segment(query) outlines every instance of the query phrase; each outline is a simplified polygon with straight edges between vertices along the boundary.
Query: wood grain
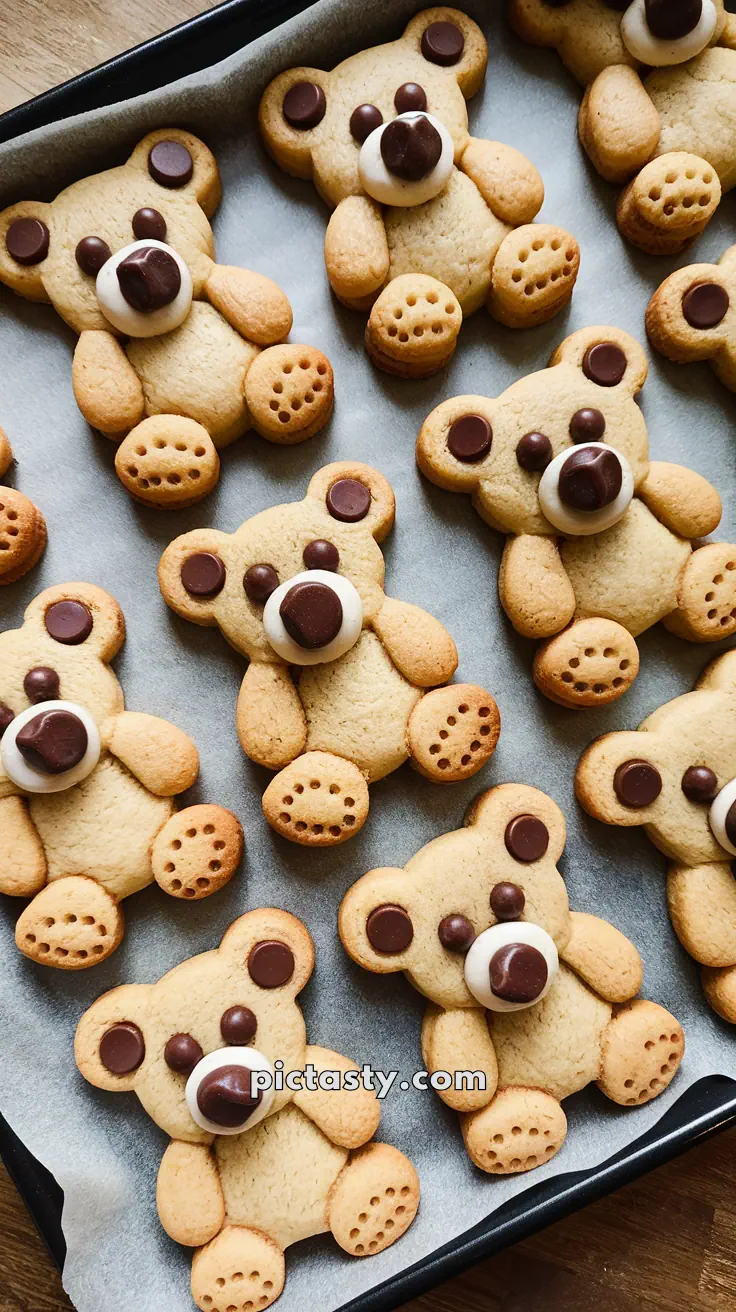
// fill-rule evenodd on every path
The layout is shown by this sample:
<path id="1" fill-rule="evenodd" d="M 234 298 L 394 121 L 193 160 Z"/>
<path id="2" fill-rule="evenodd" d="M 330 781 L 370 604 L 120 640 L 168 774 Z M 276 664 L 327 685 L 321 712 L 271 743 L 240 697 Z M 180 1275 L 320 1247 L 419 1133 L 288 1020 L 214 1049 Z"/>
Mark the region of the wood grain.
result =
<path id="1" fill-rule="evenodd" d="M 734 1129 L 629 1187 L 472 1270 L 406 1307 L 414 1312 L 598 1312 L 734 1312 L 736 1304 L 736 1133 Z M 209 7 L 195 0 L 5 0 L 0 28 L 0 110 L 4 110 Z M 51 1261 L 6 1172 L 0 1167 L 0 1312 L 69 1312 L 70 1306 Z"/>

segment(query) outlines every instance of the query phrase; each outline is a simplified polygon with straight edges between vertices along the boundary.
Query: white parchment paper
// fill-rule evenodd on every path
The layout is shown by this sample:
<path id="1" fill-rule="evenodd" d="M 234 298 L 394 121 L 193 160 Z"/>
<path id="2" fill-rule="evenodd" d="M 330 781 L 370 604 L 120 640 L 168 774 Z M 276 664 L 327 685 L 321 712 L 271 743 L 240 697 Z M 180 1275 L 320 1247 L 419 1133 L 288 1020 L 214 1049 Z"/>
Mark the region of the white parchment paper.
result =
<path id="1" fill-rule="evenodd" d="M 477 1173 L 465 1156 L 456 1117 L 431 1094 L 393 1092 L 384 1105 L 381 1134 L 414 1158 L 424 1187 L 419 1218 L 403 1241 L 368 1263 L 351 1260 L 327 1237 L 290 1249 L 281 1312 L 317 1307 L 329 1312 L 468 1229 L 506 1200 L 544 1177 L 598 1164 L 652 1126 L 690 1083 L 711 1072 L 736 1074 L 733 1032 L 704 1006 L 694 964 L 679 947 L 666 917 L 663 861 L 639 831 L 610 830 L 584 817 L 573 800 L 574 764 L 592 736 L 608 729 L 634 726 L 660 703 L 688 689 L 713 650 L 680 642 L 658 628 L 641 637 L 642 671 L 631 693 L 608 711 L 573 714 L 537 696 L 530 678 L 532 646 L 514 634 L 499 608 L 496 581 L 502 542 L 473 512 L 469 500 L 442 492 L 422 481 L 414 464 L 414 440 L 421 421 L 437 402 L 460 391 L 497 394 L 521 374 L 543 367 L 561 337 L 587 323 L 613 323 L 643 338 L 643 311 L 652 289 L 679 261 L 651 260 L 620 241 L 613 218 L 616 191 L 597 179 L 579 149 L 575 130 L 579 91 L 552 54 L 523 47 L 505 28 L 498 5 L 466 2 L 488 31 L 491 54 L 485 89 L 470 105 L 471 131 L 517 146 L 541 168 L 548 189 L 542 217 L 568 226 L 580 240 L 583 266 L 571 310 L 536 331 L 513 334 L 481 312 L 464 326 L 456 356 L 448 370 L 425 382 L 398 382 L 371 370 L 362 348 L 364 318 L 335 304 L 324 276 L 322 244 L 327 212 L 309 184 L 286 179 L 266 158 L 257 139 L 254 111 L 260 91 L 273 74 L 294 63 L 328 66 L 364 44 L 398 34 L 418 0 L 321 0 L 300 17 L 212 69 L 147 97 L 59 124 L 0 149 L 0 202 L 53 195 L 62 184 L 123 159 L 145 130 L 168 124 L 188 126 L 214 147 L 223 174 L 224 202 L 214 222 L 219 259 L 272 274 L 288 291 L 296 312 L 292 338 L 322 346 L 334 362 L 338 389 L 335 416 L 328 430 L 303 446 L 282 450 L 250 435 L 225 453 L 220 485 L 204 504 L 174 515 L 148 511 L 132 503 L 113 474 L 113 446 L 86 428 L 73 401 L 70 372 L 74 338 L 51 310 L 0 292 L 0 416 L 18 455 L 15 483 L 41 505 L 48 519 L 50 543 L 41 566 L 0 596 L 3 623 L 16 624 L 34 593 L 53 582 L 86 578 L 114 592 L 126 614 L 129 638 L 116 665 L 130 707 L 167 716 L 192 734 L 202 753 L 202 778 L 190 797 L 232 806 L 245 824 L 247 852 L 242 874 L 220 895 L 194 907 L 166 898 L 155 886 L 126 903 L 127 935 L 122 948 L 100 968 L 74 977 L 38 968 L 17 954 L 12 937 L 19 904 L 0 898 L 0 1109 L 37 1157 L 51 1169 L 65 1191 L 66 1289 L 81 1312 L 189 1312 L 189 1254 L 168 1240 L 157 1222 L 153 1187 L 165 1140 L 133 1098 L 95 1092 L 78 1077 L 71 1052 L 75 1023 L 95 996 L 122 981 L 152 981 L 183 958 L 215 945 L 230 920 L 250 906 L 281 904 L 305 920 L 317 944 L 317 970 L 303 997 L 310 1039 L 407 1075 L 420 1066 L 419 1035 L 423 1001 L 400 976 L 370 976 L 348 962 L 336 934 L 336 910 L 342 893 L 369 867 L 402 864 L 427 840 L 460 824 L 466 806 L 479 788 L 510 779 L 534 783 L 553 795 L 566 813 L 570 835 L 562 863 L 573 906 L 608 917 L 635 940 L 646 958 L 645 993 L 672 1008 L 686 1027 L 688 1046 L 682 1072 L 663 1098 L 634 1112 L 618 1110 L 593 1089 L 569 1101 L 570 1138 L 555 1160 L 529 1177 L 495 1179 Z M 232 531 L 244 518 L 276 502 L 298 498 L 318 466 L 340 457 L 372 461 L 397 491 L 398 523 L 386 547 L 388 592 L 431 609 L 455 635 L 462 656 L 458 675 L 491 688 L 503 712 L 503 736 L 489 768 L 465 785 L 435 787 L 405 767 L 372 789 L 371 819 L 358 839 L 335 851 L 309 852 L 279 840 L 264 823 L 259 800 L 268 777 L 241 756 L 233 711 L 244 664 L 217 633 L 180 622 L 162 602 L 155 577 L 160 551 L 173 536 L 201 524 Z M 682 461 L 712 480 L 724 495 L 723 537 L 736 533 L 734 399 L 703 365 L 673 367 L 654 355 L 643 398 L 654 458 Z M 697 248 L 697 259 L 717 258 L 732 238 L 732 201 L 727 199 Z"/>

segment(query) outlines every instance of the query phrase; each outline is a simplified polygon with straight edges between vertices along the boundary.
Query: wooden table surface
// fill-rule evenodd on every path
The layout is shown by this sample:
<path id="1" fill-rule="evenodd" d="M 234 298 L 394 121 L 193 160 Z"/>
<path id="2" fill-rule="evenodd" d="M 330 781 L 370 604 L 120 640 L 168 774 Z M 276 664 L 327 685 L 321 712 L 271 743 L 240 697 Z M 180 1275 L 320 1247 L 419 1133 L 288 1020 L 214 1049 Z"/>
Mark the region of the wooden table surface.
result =
<path id="1" fill-rule="evenodd" d="M 481 1265 L 407 1306 L 414 1312 L 560 1312 L 733 1312 L 736 1308 L 736 1129 L 713 1139 L 644 1179 Z M 209 7 L 194 0 L 5 0 L 0 28 L 0 112 Z M 71 1308 L 57 1274 L 9 1178 L 0 1165 L 0 1312 L 62 1312 Z"/>

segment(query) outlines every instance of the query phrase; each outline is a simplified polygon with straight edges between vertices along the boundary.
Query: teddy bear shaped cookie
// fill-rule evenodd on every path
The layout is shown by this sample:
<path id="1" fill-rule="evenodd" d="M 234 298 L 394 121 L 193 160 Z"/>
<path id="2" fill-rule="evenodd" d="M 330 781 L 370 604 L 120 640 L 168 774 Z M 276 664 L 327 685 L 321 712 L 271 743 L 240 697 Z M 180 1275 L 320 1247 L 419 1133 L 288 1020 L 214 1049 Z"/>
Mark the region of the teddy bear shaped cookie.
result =
<path id="1" fill-rule="evenodd" d="M 218 482 L 220 464 L 218 452 L 252 427 L 272 443 L 291 444 L 308 439 L 328 421 L 333 405 L 333 375 L 328 359 L 313 347 L 285 343 L 293 318 L 285 292 L 263 274 L 216 263 L 211 218 L 222 196 L 216 158 L 199 138 L 176 128 L 147 133 L 126 163 L 70 185 L 51 204 L 25 200 L 0 212 L 0 280 L 27 299 L 49 302 L 79 336 L 71 374 L 77 404 L 88 423 L 118 443 L 115 470 L 126 489 L 138 500 L 159 508 L 181 508 L 202 499 Z"/>
<path id="2" fill-rule="evenodd" d="M 175 539 L 160 558 L 159 579 L 164 600 L 182 617 L 200 625 L 218 626 L 230 644 L 249 660 L 237 703 L 237 730 L 244 752 L 259 764 L 278 772 L 262 797 L 266 819 L 280 835 L 306 846 L 330 846 L 347 840 L 361 829 L 369 812 L 368 786 L 410 759 L 415 768 L 435 783 L 467 779 L 484 765 L 495 748 L 501 723 L 495 701 L 484 689 L 468 684 L 447 684 L 459 662 L 454 642 L 442 625 L 420 607 L 385 596 L 383 557 L 379 544 L 393 527 L 395 496 L 385 477 L 363 463 L 341 462 L 325 466 L 312 478 L 304 500 L 273 507 L 245 521 L 233 534 L 199 528 Z"/>
<path id="3" fill-rule="evenodd" d="M 47 531 L 44 516 L 29 498 L 16 489 L 2 485 L 0 489 L 0 586 L 16 582 L 35 566 L 43 553 L 47 540 Z M 12 448 L 5 432 L 0 428 L 0 481 L 5 476 L 13 462 Z"/>
<path id="4" fill-rule="evenodd" d="M 102 963 L 119 945 L 125 932 L 121 900 L 155 881 L 175 898 L 197 901 L 219 890 L 232 876 L 242 856 L 243 836 L 238 818 L 220 805 L 200 804 L 176 812 L 175 796 L 193 785 L 200 769 L 196 746 L 184 732 L 157 716 L 124 710 L 123 692 L 110 664 L 125 637 L 124 617 L 110 594 L 86 582 L 48 587 L 28 605 L 21 628 L 0 632 L 0 893 L 31 900 L 16 922 L 16 943 L 21 952 L 40 964 L 78 971 Z"/>
<path id="5" fill-rule="evenodd" d="M 241 916 L 229 927 L 219 947 L 183 962 L 152 985 L 124 985 L 105 994 L 81 1017 L 74 1050 L 81 1074 L 99 1089 L 136 1093 L 145 1110 L 171 1139 L 158 1170 L 157 1205 L 162 1226 L 174 1241 L 196 1249 L 191 1270 L 191 1293 L 200 1312 L 267 1308 L 279 1298 L 285 1282 L 285 1249 L 302 1239 L 330 1231 L 344 1252 L 360 1257 L 379 1253 L 399 1239 L 412 1223 L 419 1203 L 419 1182 L 410 1160 L 389 1144 L 370 1142 L 379 1125 L 380 1107 L 376 1094 L 361 1085 L 358 1067 L 344 1055 L 307 1043 L 304 1020 L 296 999 L 314 969 L 314 947 L 305 925 L 284 910 L 258 909 Z"/>
<path id="6" fill-rule="evenodd" d="M 642 826 L 653 844 L 670 859 L 666 894 L 673 928 L 684 948 L 701 966 L 702 983 L 708 1002 L 721 1017 L 736 1025 L 736 809 L 736 651 L 730 651 L 709 664 L 693 691 L 668 702 L 644 720 L 637 731 L 621 731 L 604 735 L 584 751 L 576 774 L 576 794 L 583 808 L 598 820 L 622 827 Z M 736 552 L 729 568 L 736 571 Z"/>
<path id="7" fill-rule="evenodd" d="M 542 324 L 569 303 L 578 271 L 580 251 L 574 238 L 558 226 L 532 223 L 544 200 L 543 182 L 534 166 L 513 147 L 469 136 L 466 102 L 482 88 L 488 49 L 481 29 L 460 11 L 440 5 L 417 13 L 398 40 L 365 50 L 343 61 L 331 72 L 303 67 L 289 69 L 271 81 L 260 103 L 260 123 L 265 145 L 280 167 L 293 176 L 310 179 L 333 212 L 324 238 L 327 274 L 334 293 L 348 307 L 370 312 L 365 343 L 373 363 L 391 374 L 416 378 L 431 375 L 446 364 L 455 348 L 462 320 L 485 305 L 495 318 L 511 328 Z"/>
<path id="8" fill-rule="evenodd" d="M 669 359 L 678 362 L 708 360 L 720 381 L 732 391 L 736 391 L 736 244 L 726 250 L 717 265 L 700 263 L 677 270 L 666 279 L 652 297 L 646 312 L 646 330 L 652 344 Z"/>
<path id="9" fill-rule="evenodd" d="M 567 1137 L 563 1100 L 594 1081 L 607 1097 L 622 1106 L 640 1106 L 659 1095 L 675 1076 L 684 1052 L 684 1034 L 676 1019 L 658 1004 L 636 998 L 642 983 L 642 962 L 634 945 L 613 925 L 590 914 L 570 911 L 565 884 L 556 866 L 565 844 L 565 819 L 554 801 L 534 787 L 506 783 L 482 793 L 470 807 L 464 828 L 439 837 L 422 848 L 403 869 L 385 868 L 366 873 L 347 893 L 339 910 L 339 934 L 351 958 L 375 974 L 401 971 L 429 1001 L 422 1027 L 422 1055 L 427 1072 L 444 1074 L 436 1086 L 444 1102 L 459 1113 L 468 1156 L 481 1170 L 498 1175 L 525 1172 L 553 1158 Z M 485 1076 L 473 1084 L 458 1073 Z"/>
<path id="10" fill-rule="evenodd" d="M 596 170 L 609 182 L 628 183 L 618 202 L 617 218 L 620 229 L 629 240 L 650 254 L 678 254 L 702 232 L 717 208 L 722 195 L 736 185 L 736 16 L 725 12 L 723 0 L 577 0 L 510 0 L 510 20 L 518 35 L 531 43 L 556 48 L 568 68 L 586 88 L 579 115 L 579 137 Z"/>
<path id="11" fill-rule="evenodd" d="M 416 447 L 421 472 L 443 489 L 472 495 L 475 509 L 491 527 L 507 535 L 499 577 L 499 599 L 514 628 L 525 637 L 545 640 L 535 654 L 533 676 L 538 688 L 552 700 L 574 708 L 597 707 L 614 701 L 630 688 L 640 665 L 635 637 L 660 620 L 679 637 L 701 643 L 736 633 L 736 576 L 729 568 L 736 546 L 715 542 L 693 550 L 693 542 L 716 529 L 722 513 L 719 495 L 703 477 L 682 466 L 649 460 L 647 428 L 636 398 L 645 381 L 648 363 L 640 345 L 626 333 L 609 326 L 578 330 L 561 343 L 545 369 L 518 380 L 497 399 L 470 395 L 444 401 L 424 421 Z"/>

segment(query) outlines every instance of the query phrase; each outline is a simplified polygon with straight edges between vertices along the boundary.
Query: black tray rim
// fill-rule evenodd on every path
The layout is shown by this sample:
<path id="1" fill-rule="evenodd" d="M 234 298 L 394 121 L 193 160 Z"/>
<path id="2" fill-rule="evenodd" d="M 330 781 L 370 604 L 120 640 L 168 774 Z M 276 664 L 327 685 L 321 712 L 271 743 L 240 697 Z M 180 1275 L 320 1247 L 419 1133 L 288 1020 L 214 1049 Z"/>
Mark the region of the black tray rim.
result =
<path id="1" fill-rule="evenodd" d="M 387 1312 L 525 1238 L 609 1194 L 736 1123 L 736 1079 L 714 1074 L 696 1081 L 649 1131 L 599 1166 L 587 1171 L 564 1174 L 534 1185 L 429 1256 L 340 1307 L 339 1312 Z M 207 68 L 313 4 L 316 0 L 225 0 L 221 4 L 13 108 L 0 115 L 0 143 L 13 140 L 37 128 L 162 87 L 188 73 Z M 61 1222 L 64 1194 L 55 1178 L 32 1154 L 0 1113 L 0 1155 L 58 1269 L 62 1273 L 66 1250 Z M 426 0 L 417 0 L 419 10 Z"/>

